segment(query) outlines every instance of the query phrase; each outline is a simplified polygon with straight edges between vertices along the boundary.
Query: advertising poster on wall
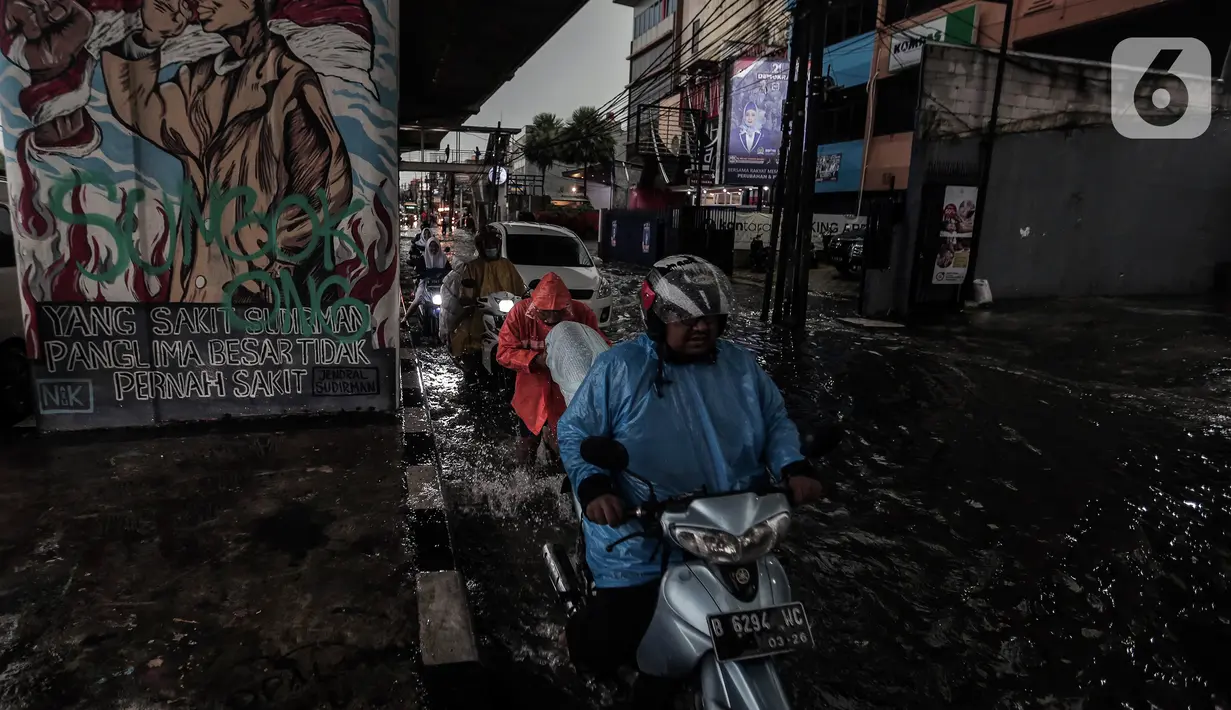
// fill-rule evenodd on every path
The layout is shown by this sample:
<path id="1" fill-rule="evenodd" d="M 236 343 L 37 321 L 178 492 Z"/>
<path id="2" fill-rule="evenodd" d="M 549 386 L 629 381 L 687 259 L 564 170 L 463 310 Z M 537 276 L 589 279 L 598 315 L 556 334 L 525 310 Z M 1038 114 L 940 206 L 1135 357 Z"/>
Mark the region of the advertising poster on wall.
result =
<path id="1" fill-rule="evenodd" d="M 727 157 L 723 181 L 729 185 L 769 185 L 775 177 L 782 140 L 783 109 L 787 91 L 789 63 L 786 59 L 744 59 L 734 62 L 727 104 Z"/>
<path id="2" fill-rule="evenodd" d="M 927 41 L 968 45 L 973 44 L 977 25 L 976 4 L 963 9 L 947 13 L 936 19 L 922 23 L 891 36 L 890 45 L 890 71 L 895 72 L 919 64 L 922 59 L 923 48 Z"/>
<path id="3" fill-rule="evenodd" d="M 814 178 L 814 189 L 816 193 L 837 192 L 852 192 L 860 189 L 864 150 L 863 140 L 855 140 L 818 146 L 817 166 Z"/>
<path id="4" fill-rule="evenodd" d="M 735 237 L 734 250 L 746 250 L 750 248 L 750 241 L 758 234 L 767 245 L 770 241 L 772 222 L 772 211 L 738 210 L 735 215 L 734 224 Z M 823 246 L 827 238 L 846 232 L 866 224 L 867 218 L 850 215 L 824 214 L 814 214 L 812 222 L 812 242 L 818 249 Z"/>
<path id="5" fill-rule="evenodd" d="M 705 187 L 714 185 L 719 183 L 722 152 L 722 140 L 725 129 L 724 116 L 722 110 L 723 92 L 725 88 L 725 77 L 717 76 L 710 79 L 700 80 L 689 88 L 685 95 L 687 108 L 699 112 L 700 129 L 700 155 L 696 166 L 700 175 L 690 175 L 690 182 Z"/>
<path id="6" fill-rule="evenodd" d="M 966 186 L 947 186 L 945 192 L 942 222 L 940 232 L 940 244 L 935 263 L 932 284 L 960 285 L 965 280 L 969 264 L 974 224 L 977 207 L 978 188 Z"/>
<path id="7" fill-rule="evenodd" d="M 840 152 L 835 154 L 824 154 L 818 155 L 815 177 L 815 182 L 837 182 L 843 156 Z"/>

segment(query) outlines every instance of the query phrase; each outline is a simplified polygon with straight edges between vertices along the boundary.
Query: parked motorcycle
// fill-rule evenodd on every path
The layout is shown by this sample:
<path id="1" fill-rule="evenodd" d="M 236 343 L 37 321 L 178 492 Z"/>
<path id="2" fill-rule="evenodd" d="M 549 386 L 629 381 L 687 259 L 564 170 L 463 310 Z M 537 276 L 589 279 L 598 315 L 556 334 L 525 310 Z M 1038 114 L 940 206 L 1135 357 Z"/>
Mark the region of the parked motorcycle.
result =
<path id="1" fill-rule="evenodd" d="M 762 490 L 711 495 L 702 493 L 658 501 L 652 483 L 627 470 L 629 453 L 617 440 L 592 436 L 582 443 L 581 454 L 588 463 L 641 481 L 650 491 L 649 500 L 631 511 L 631 517 L 641 522 L 644 529 L 610 545 L 611 549 L 633 537 L 655 537 L 684 551 L 685 560 L 666 566 L 653 619 L 637 650 L 636 665 L 643 674 L 684 680 L 692 707 L 707 710 L 787 710 L 789 706 L 773 657 L 815 645 L 804 605 L 792 601 L 789 580 L 772 550 L 785 535 L 792 515 L 787 489 L 767 484 Z M 593 582 L 585 564 L 584 535 L 579 532 L 575 566 L 559 544 L 545 544 L 543 553 L 552 585 L 569 615 L 581 609 L 593 591 Z M 804 452 L 818 456 L 835 449 L 842 439 L 837 427 L 813 435 Z M 566 487 L 579 521 L 583 513 L 566 480 Z"/>

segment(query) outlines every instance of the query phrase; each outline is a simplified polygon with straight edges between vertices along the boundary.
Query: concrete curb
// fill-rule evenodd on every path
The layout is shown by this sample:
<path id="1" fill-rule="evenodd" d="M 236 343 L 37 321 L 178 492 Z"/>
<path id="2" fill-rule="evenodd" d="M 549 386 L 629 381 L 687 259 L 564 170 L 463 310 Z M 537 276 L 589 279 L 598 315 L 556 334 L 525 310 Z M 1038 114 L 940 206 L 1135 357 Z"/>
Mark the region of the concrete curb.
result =
<path id="1" fill-rule="evenodd" d="M 465 583 L 457 569 L 452 547 L 452 540 L 440 479 L 440 463 L 430 415 L 424 395 L 416 351 L 412 346 L 403 345 L 401 350 L 403 447 L 403 460 L 410 528 L 415 547 L 421 661 L 427 686 L 433 669 L 461 664 L 477 665 L 479 659 L 472 620 L 465 591 Z"/>

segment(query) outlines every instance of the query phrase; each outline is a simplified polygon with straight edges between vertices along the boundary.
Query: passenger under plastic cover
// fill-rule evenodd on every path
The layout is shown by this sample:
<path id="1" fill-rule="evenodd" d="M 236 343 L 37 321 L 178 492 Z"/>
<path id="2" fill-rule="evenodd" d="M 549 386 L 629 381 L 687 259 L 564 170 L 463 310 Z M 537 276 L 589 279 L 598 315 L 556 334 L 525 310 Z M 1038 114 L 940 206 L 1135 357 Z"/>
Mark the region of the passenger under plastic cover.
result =
<path id="1" fill-rule="evenodd" d="M 558 324 L 552 328 L 545 340 L 547 364 L 553 380 L 558 386 L 567 406 L 585 378 L 596 358 L 611 348 L 599 332 L 581 323 L 566 321 Z"/>

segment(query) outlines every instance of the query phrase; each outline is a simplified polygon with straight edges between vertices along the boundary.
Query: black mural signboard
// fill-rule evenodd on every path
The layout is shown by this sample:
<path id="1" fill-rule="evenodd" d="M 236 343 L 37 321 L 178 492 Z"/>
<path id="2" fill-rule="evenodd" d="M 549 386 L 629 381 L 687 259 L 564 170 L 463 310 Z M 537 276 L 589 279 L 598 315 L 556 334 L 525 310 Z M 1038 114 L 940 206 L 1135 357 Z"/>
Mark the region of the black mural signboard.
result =
<path id="1" fill-rule="evenodd" d="M 57 428 L 83 428 L 104 426 L 130 426 L 162 421 L 188 421 L 223 417 L 378 408 L 389 410 L 394 388 L 394 350 L 372 348 L 370 307 L 361 302 L 321 311 L 259 307 L 224 308 L 217 305 L 133 303 L 38 303 L 39 360 L 35 363 L 35 395 L 40 416 L 57 418 Z"/>

